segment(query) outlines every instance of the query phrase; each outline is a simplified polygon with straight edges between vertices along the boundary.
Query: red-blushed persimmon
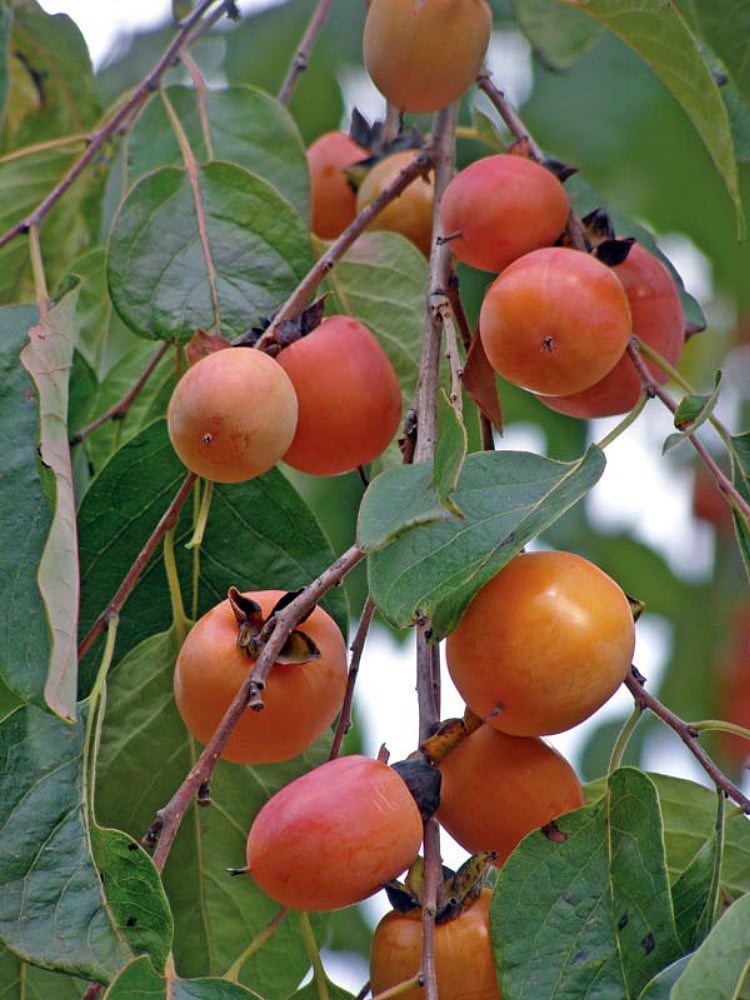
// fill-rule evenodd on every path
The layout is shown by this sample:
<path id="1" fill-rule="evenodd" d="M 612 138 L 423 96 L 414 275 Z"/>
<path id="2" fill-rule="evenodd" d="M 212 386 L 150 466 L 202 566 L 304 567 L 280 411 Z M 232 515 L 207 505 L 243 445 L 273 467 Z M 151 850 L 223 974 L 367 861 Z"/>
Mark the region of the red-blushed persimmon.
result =
<path id="1" fill-rule="evenodd" d="M 721 535 L 725 536 L 733 533 L 734 523 L 732 508 L 728 500 L 719 488 L 715 477 L 702 462 L 696 465 L 693 482 L 692 501 L 693 515 L 698 519 L 710 525 Z"/>
<path id="2" fill-rule="evenodd" d="M 385 351 L 367 327 L 350 317 L 337 315 L 325 318 L 317 328 L 281 351 L 276 360 L 290 378 L 297 395 L 299 410 L 295 437 L 282 459 L 296 469 L 316 475 L 334 475 L 352 470 L 371 461 L 383 452 L 397 431 L 400 421 L 402 404 L 399 380 Z"/>
<path id="3" fill-rule="evenodd" d="M 677 286 L 665 266 L 640 244 L 634 242 L 625 261 L 611 268 L 625 289 L 630 307 L 634 334 L 647 345 L 658 351 L 673 367 L 678 364 L 684 347 L 685 319 Z M 581 418 L 592 418 L 626 413 L 636 405 L 642 391 L 641 379 L 627 351 L 608 374 L 593 386 L 571 395 L 552 397 L 540 397 L 545 404 L 558 412 Z M 654 362 L 644 359 L 653 377 L 660 383 L 666 382 L 668 375 Z"/>
<path id="4" fill-rule="evenodd" d="M 247 870 L 261 889 L 276 902 L 299 910 L 314 911 L 334 910 L 365 899 L 412 864 L 421 844 L 423 826 L 418 806 L 400 775 L 385 764 L 358 754 L 334 759 L 300 776 L 269 799 L 254 818 L 247 840 Z"/>
<path id="5" fill-rule="evenodd" d="M 318 137 L 307 150 L 307 159 L 310 176 L 311 220 L 311 231 L 322 239 L 332 239 L 338 236 L 356 217 L 356 192 L 350 185 L 344 172 L 345 168 L 360 160 L 367 158 L 369 153 L 345 134 L 338 131 L 330 131 Z"/>
<path id="6" fill-rule="evenodd" d="M 489 41 L 492 25 L 492 13 L 486 0 L 372 0 L 369 6 L 363 36 L 363 53 L 365 67 L 376 86 L 387 100 L 402 111 L 419 113 L 434 111 L 452 104 L 468 89 L 479 71 Z"/>
<path id="7" fill-rule="evenodd" d="M 433 176 L 431 172 L 428 179 L 419 176 L 371 222 L 368 228 L 400 233 L 420 248 L 425 255 L 429 255 L 431 246 L 434 193 Z M 359 213 L 377 197 L 417 155 L 417 150 L 407 150 L 390 154 L 374 165 L 364 178 L 357 192 L 357 212 Z"/>
<path id="8" fill-rule="evenodd" d="M 553 396 L 566 395 L 589 387 L 605 376 L 622 357 L 632 334 L 632 324 L 628 300 L 621 283 L 608 267 L 590 255 L 570 248 L 544 247 L 520 257 L 503 270 L 487 290 L 480 310 L 479 329 L 486 355 L 494 370 L 512 383 L 540 394 Z"/>
<path id="9" fill-rule="evenodd" d="M 297 421 L 297 399 L 290 379 L 278 363 L 260 350 L 242 347 L 215 351 L 198 360 L 182 377 L 175 388 L 167 408 L 168 431 L 173 447 L 187 468 L 198 475 L 217 482 L 226 483 L 246 481 L 267 471 L 280 459 L 293 439 Z"/>
<path id="10" fill-rule="evenodd" d="M 448 185 L 442 199 L 440 209 L 442 232 L 451 238 L 451 249 L 459 260 L 479 269 L 499 272 L 514 260 L 535 249 L 553 244 L 564 230 L 569 214 L 568 198 L 562 184 L 550 170 L 525 157 L 511 154 L 498 154 L 477 160 L 459 172 Z"/>
<path id="11" fill-rule="evenodd" d="M 614 693 L 629 671 L 635 642 L 634 623 L 628 599 L 617 583 L 591 562 L 570 552 L 543 551 L 517 555 L 476 593 L 455 630 L 446 637 L 446 662 L 455 685 L 471 710 L 499 730 L 517 736 L 537 736 L 565 731 L 586 719 Z"/>
<path id="12" fill-rule="evenodd" d="M 489 929 L 490 890 L 484 888 L 475 902 L 453 919 L 435 924 L 434 940 L 436 978 L 440 1000 L 501 1000 L 496 974 Z M 416 908 L 405 913 L 390 911 L 381 919 L 374 932 L 370 961 L 371 992 L 374 996 L 414 977 L 421 970 L 422 948 L 422 929 L 421 910 Z M 399 1000 L 424 1000 L 424 988 L 414 987 L 399 994 Z"/>
<path id="13" fill-rule="evenodd" d="M 299 628 L 312 639 L 320 653 L 320 658 L 298 663 L 275 663 L 269 673 L 263 692 L 264 709 L 257 711 L 248 710 L 240 717 L 222 753 L 223 758 L 236 763 L 259 764 L 285 761 L 303 752 L 328 729 L 341 708 L 346 687 L 347 661 L 345 641 L 337 625 L 324 609 L 317 606 Z M 208 743 L 252 666 L 252 661 L 238 645 L 238 623 L 228 598 L 212 608 L 196 622 L 181 647 L 175 666 L 174 687 L 177 706 L 184 723 L 193 736 L 204 744 Z M 263 618 L 267 617 L 285 592 L 276 590 L 247 592 L 244 597 L 259 604 Z"/>
<path id="14" fill-rule="evenodd" d="M 718 718 L 750 730 L 750 606 L 742 605 L 735 610 L 731 618 L 725 660 L 720 671 L 718 689 Z M 717 733 L 723 755 L 737 767 L 746 767 L 750 758 L 750 741 L 738 734 L 724 731 Z"/>
<path id="15" fill-rule="evenodd" d="M 574 770 L 564 757 L 538 737 L 510 736 L 484 723 L 441 759 L 439 766 L 442 776 L 441 799 L 437 817 L 446 830 L 470 853 L 488 850 L 497 852 L 497 865 L 502 865 L 515 847 L 529 832 L 544 826 L 563 813 L 584 805 L 584 798 L 580 782 Z"/>

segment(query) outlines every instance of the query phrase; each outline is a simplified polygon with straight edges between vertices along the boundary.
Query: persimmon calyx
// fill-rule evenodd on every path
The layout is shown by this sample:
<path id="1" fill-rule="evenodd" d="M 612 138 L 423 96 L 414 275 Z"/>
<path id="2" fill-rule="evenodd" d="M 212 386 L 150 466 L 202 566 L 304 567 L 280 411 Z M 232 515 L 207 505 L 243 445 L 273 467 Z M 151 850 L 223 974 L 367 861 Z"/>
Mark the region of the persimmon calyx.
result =
<path id="1" fill-rule="evenodd" d="M 264 634 L 266 624 L 280 608 L 284 606 L 284 599 L 278 602 L 269 615 L 264 619 L 260 606 L 253 600 L 244 596 L 236 587 L 230 587 L 228 594 L 229 602 L 238 624 L 238 645 L 250 659 L 257 659 L 265 646 L 268 636 Z M 298 664 L 320 659 L 321 655 L 319 648 L 310 636 L 300 629 L 293 629 L 276 658 L 275 664 Z"/>

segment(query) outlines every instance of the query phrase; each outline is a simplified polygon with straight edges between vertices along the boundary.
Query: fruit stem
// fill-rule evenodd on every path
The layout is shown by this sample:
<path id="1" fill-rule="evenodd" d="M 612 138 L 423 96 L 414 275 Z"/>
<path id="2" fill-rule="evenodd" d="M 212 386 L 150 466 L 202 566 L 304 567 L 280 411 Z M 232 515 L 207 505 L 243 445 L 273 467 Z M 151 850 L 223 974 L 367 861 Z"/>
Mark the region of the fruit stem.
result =
<path id="1" fill-rule="evenodd" d="M 637 403 L 621 421 L 606 435 L 597 443 L 597 447 L 603 451 L 610 445 L 625 431 L 631 426 L 640 415 L 649 399 L 650 398 L 647 392 L 642 392 Z"/>
<path id="2" fill-rule="evenodd" d="M 630 716 L 624 723 L 619 732 L 611 753 L 607 773 L 610 774 L 621 766 L 623 756 L 628 743 L 636 727 L 642 716 L 643 712 L 642 708 L 636 703 Z"/>
<path id="3" fill-rule="evenodd" d="M 48 313 L 49 295 L 41 250 L 40 241 L 39 222 L 30 224 L 28 232 L 29 240 L 29 249 L 32 267 L 37 305 L 39 310 L 40 317 L 43 321 Z"/>
<path id="4" fill-rule="evenodd" d="M 114 655 L 119 617 L 116 613 L 108 619 L 105 646 L 94 683 L 88 699 L 88 713 L 83 748 L 83 780 L 82 799 L 90 822 L 94 822 L 94 802 L 93 797 L 96 762 L 99 755 L 99 746 L 106 702 L 106 680 Z"/>
<path id="5" fill-rule="evenodd" d="M 720 731 L 734 734 L 750 741 L 750 729 L 741 726 L 727 721 L 710 719 L 693 723 L 689 723 L 691 729 L 697 732 Z M 747 752 L 750 754 L 750 747 Z"/>
<path id="6" fill-rule="evenodd" d="M 420 972 L 413 977 L 383 991 L 373 996 L 371 1000 L 391 1000 L 396 997 L 413 989 L 424 986 L 424 975 Z"/>
<path id="7" fill-rule="evenodd" d="M 248 960 L 268 942 L 275 933 L 284 918 L 289 911 L 287 907 L 281 907 L 272 919 L 250 942 L 246 948 L 230 967 L 222 978 L 230 982 L 239 983 L 239 976 L 242 969 Z"/>
<path id="8" fill-rule="evenodd" d="M 163 549 L 165 567 L 173 619 L 173 625 L 177 642 L 181 646 L 188 629 L 188 621 L 185 613 L 175 556 L 174 543 L 175 526 L 173 526 L 165 533 Z"/>
<path id="9" fill-rule="evenodd" d="M 191 539 L 187 542 L 185 548 L 190 549 L 198 548 L 201 546 L 207 525 L 208 518 L 209 516 L 214 484 L 211 480 L 204 480 L 200 506 Z"/>
<path id="10" fill-rule="evenodd" d="M 298 915 L 303 939 L 312 968 L 319 1000 L 330 1000 L 330 993 L 328 987 L 328 980 L 320 956 L 319 950 L 308 914 L 301 910 Z"/>

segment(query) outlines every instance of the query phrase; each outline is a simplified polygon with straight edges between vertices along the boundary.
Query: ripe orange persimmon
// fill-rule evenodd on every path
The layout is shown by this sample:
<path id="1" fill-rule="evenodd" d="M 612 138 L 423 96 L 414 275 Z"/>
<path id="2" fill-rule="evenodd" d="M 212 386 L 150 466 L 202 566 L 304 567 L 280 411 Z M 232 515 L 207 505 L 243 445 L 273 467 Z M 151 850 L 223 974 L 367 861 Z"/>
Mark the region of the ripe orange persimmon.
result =
<path id="1" fill-rule="evenodd" d="M 369 153 L 345 134 L 338 131 L 332 131 L 319 136 L 307 149 L 307 158 L 310 175 L 311 217 L 311 231 L 322 239 L 332 239 L 338 236 L 356 217 L 356 192 L 350 185 L 344 172 L 345 168 L 358 161 L 367 158 Z"/>
<path id="2" fill-rule="evenodd" d="M 442 233 L 451 237 L 451 249 L 458 259 L 476 268 L 498 272 L 514 260 L 528 252 L 554 243 L 564 230 L 569 213 L 569 203 L 563 186 L 553 173 L 534 161 L 518 155 L 499 154 L 477 160 L 459 172 L 447 186 L 440 204 Z"/>
<path id="3" fill-rule="evenodd" d="M 436 924 L 434 935 L 436 977 L 440 1000 L 501 1000 L 496 974 L 489 929 L 490 890 L 484 888 L 475 902 L 453 919 Z M 371 991 L 374 996 L 414 977 L 421 968 L 422 944 L 421 910 L 416 908 L 405 913 L 390 911 L 381 919 L 374 932 L 370 962 Z M 424 988 L 415 987 L 399 994 L 399 1000 L 423 1000 Z"/>
<path id="4" fill-rule="evenodd" d="M 260 350 L 242 347 L 215 351 L 197 361 L 182 377 L 175 388 L 167 409 L 168 430 L 172 444 L 181 460 L 192 472 L 211 480 L 224 483 L 245 481 L 264 473 L 280 459 L 293 439 L 297 420 L 297 400 L 291 381 L 278 363 Z"/>
<path id="5" fill-rule="evenodd" d="M 384 763 L 358 755 L 336 758 L 300 776 L 269 799 L 256 816 L 247 839 L 247 870 L 264 892 L 279 903 L 299 910 L 320 911 L 338 909 L 366 898 L 413 863 L 422 840 L 422 821 L 416 802 L 398 772 Z"/>
<path id="6" fill-rule="evenodd" d="M 316 475 L 334 475 L 352 470 L 371 461 L 384 451 L 398 429 L 402 406 L 399 380 L 387 355 L 376 338 L 367 327 L 350 317 L 338 315 L 325 318 L 317 328 L 281 351 L 276 359 L 291 380 L 297 395 L 299 412 L 295 437 L 282 459 L 294 468 Z"/>
<path id="7" fill-rule="evenodd" d="M 323 608 L 316 607 L 299 628 L 311 638 L 320 652 L 320 658 L 301 663 L 277 663 L 271 668 L 263 693 L 264 708 L 260 711 L 247 710 L 236 725 L 222 754 L 225 759 L 238 763 L 255 764 L 285 761 L 301 753 L 326 731 L 340 710 L 346 686 L 347 663 L 345 642 L 337 625 Z M 174 687 L 177 706 L 188 730 L 203 744 L 209 741 L 252 666 L 252 661 L 238 645 L 238 623 L 229 601 L 224 600 L 210 610 L 193 626 L 179 652 L 174 673 Z M 265 620 L 285 591 L 266 590 L 242 595 L 259 605 Z"/>
<path id="8" fill-rule="evenodd" d="M 433 174 L 427 179 L 419 176 L 371 222 L 368 228 L 400 233 L 420 248 L 425 255 L 430 255 L 434 194 Z M 361 211 L 377 197 L 415 157 L 417 150 L 407 150 L 393 153 L 376 163 L 363 180 L 357 194 L 357 213 Z"/>
<path id="9" fill-rule="evenodd" d="M 470 853 L 491 850 L 498 853 L 496 864 L 501 865 L 520 841 L 531 831 L 546 825 L 561 814 L 584 805 L 582 788 L 575 771 L 564 757 L 539 738 L 511 736 L 484 723 L 441 759 L 439 766 L 442 776 L 440 807 L 436 816 L 445 829 Z"/>
<path id="10" fill-rule="evenodd" d="M 655 349 L 673 366 L 678 364 L 684 346 L 685 320 L 677 286 L 665 266 L 652 254 L 638 243 L 633 243 L 626 260 L 612 268 L 625 290 L 631 310 L 634 334 L 647 345 Z M 540 397 L 545 404 L 558 412 L 582 418 L 592 418 L 625 413 L 635 406 L 642 392 L 641 380 L 629 356 L 626 352 L 610 372 L 594 385 L 575 394 L 551 398 Z M 654 362 L 646 360 L 646 364 L 654 378 L 660 383 L 666 382 L 667 374 Z"/>
<path id="11" fill-rule="evenodd" d="M 487 290 L 480 310 L 479 327 L 482 343 L 491 366 L 510 382 L 544 395 L 559 396 L 579 391 L 594 384 L 611 370 L 621 357 L 632 334 L 632 324 L 628 300 L 621 283 L 608 267 L 588 254 L 569 248 L 545 247 L 524 255 L 505 268 Z"/>
<path id="12" fill-rule="evenodd" d="M 543 551 L 517 555 L 475 595 L 455 630 L 446 639 L 446 662 L 452 679 L 471 710 L 500 731 L 519 736 L 536 736 L 565 731 L 587 718 L 611 696 L 629 672 L 635 640 L 632 612 L 624 592 L 610 577 L 588 560 L 569 552 Z"/>
<path id="13" fill-rule="evenodd" d="M 385 98 L 403 112 L 431 112 L 452 104 L 468 89 L 480 69 L 492 29 L 492 13 L 486 0 L 372 0 L 369 6 L 363 36 L 364 64 L 373 81 Z"/>

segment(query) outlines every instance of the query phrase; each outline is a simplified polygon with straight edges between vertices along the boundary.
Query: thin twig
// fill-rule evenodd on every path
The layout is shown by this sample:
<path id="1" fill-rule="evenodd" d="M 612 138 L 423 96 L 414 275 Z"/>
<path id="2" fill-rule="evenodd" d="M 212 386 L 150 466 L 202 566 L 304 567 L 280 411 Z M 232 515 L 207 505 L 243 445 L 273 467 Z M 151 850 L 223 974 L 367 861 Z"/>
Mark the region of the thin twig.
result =
<path id="1" fill-rule="evenodd" d="M 354 691 L 367 635 L 374 615 L 375 607 L 372 597 L 368 596 L 363 608 L 355 637 L 351 645 L 351 654 L 347 678 L 347 686 L 338 723 L 336 729 L 330 752 L 329 759 L 333 759 L 339 755 L 344 738 L 351 725 L 351 714 Z"/>
<path id="2" fill-rule="evenodd" d="M 123 398 L 89 424 L 72 435 L 69 442 L 71 446 L 78 444 L 101 426 L 110 420 L 120 420 L 125 418 L 134 401 L 152 374 L 170 346 L 169 342 L 163 342 L 141 375 L 133 386 Z"/>
<path id="3" fill-rule="evenodd" d="M 742 496 L 731 481 L 724 473 L 706 448 L 694 433 L 687 433 L 686 436 L 714 478 L 718 487 L 729 499 L 734 508 L 750 522 L 750 505 Z M 654 378 L 640 355 L 638 340 L 634 336 L 629 343 L 627 351 L 637 370 L 645 389 L 649 395 L 657 397 L 672 413 L 676 413 L 678 405 L 669 394 Z"/>
<path id="4" fill-rule="evenodd" d="M 647 691 L 645 687 L 646 680 L 633 665 L 630 672 L 624 683 L 635 699 L 637 705 L 641 710 L 648 709 L 670 727 L 679 737 L 717 787 L 741 806 L 744 812 L 750 813 L 750 799 L 733 783 L 727 778 L 698 742 L 699 732 L 683 720 Z"/>
<path id="5" fill-rule="evenodd" d="M 455 269 L 452 269 L 448 282 L 447 292 L 453 316 L 459 332 L 464 349 L 468 353 L 472 340 L 472 334 L 460 295 L 460 285 Z M 482 450 L 491 451 L 495 449 L 494 435 L 492 423 L 486 415 L 477 407 L 482 445 Z"/>
<path id="6" fill-rule="evenodd" d="M 142 572 L 167 531 L 176 523 L 181 509 L 191 490 L 196 478 L 195 473 L 189 472 L 149 538 L 146 542 L 114 595 L 106 607 L 97 618 L 78 648 L 79 660 L 83 658 L 113 615 L 119 613 L 136 584 Z"/>
<path id="7" fill-rule="evenodd" d="M 204 14 L 218 0 L 202 0 L 179 30 L 154 67 L 129 97 L 102 126 L 91 134 L 86 149 L 52 190 L 33 211 L 0 236 L 0 248 L 18 235 L 28 231 L 33 226 L 38 225 L 54 205 L 95 158 L 101 148 L 146 102 L 164 74 L 174 63 L 183 47 L 193 41 L 193 29 L 198 25 Z M 217 19 L 232 5 L 233 0 L 223 0 L 215 14 Z"/>
<path id="8" fill-rule="evenodd" d="M 280 324 L 299 315 L 325 277 L 374 218 L 411 183 L 431 167 L 433 161 L 431 150 L 420 150 L 413 159 L 397 176 L 357 217 L 329 247 L 303 279 L 275 316 L 270 327 L 257 342 L 255 346 L 262 349 L 274 340 L 276 331 Z M 234 346 L 249 342 L 245 334 L 233 340 Z"/>
<path id="9" fill-rule="evenodd" d="M 144 843 L 150 847 L 155 847 L 153 860 L 159 871 L 163 868 L 182 820 L 199 788 L 208 784 L 214 769 L 230 735 L 243 712 L 253 708 L 263 709 L 261 694 L 267 675 L 275 662 L 284 643 L 293 630 L 312 610 L 326 592 L 340 583 L 346 574 L 365 558 L 365 553 L 355 545 L 350 548 L 292 601 L 269 619 L 261 633 L 265 646 L 231 703 L 209 742 L 183 782 L 170 800 L 159 812 L 144 838 Z"/>
<path id="10" fill-rule="evenodd" d="M 300 75 L 307 69 L 310 53 L 324 25 L 332 4 L 332 0 L 319 0 L 319 4 L 312 16 L 280 89 L 277 100 L 284 105 L 288 104 Z"/>

